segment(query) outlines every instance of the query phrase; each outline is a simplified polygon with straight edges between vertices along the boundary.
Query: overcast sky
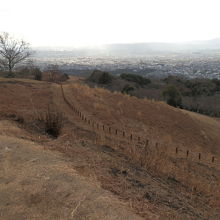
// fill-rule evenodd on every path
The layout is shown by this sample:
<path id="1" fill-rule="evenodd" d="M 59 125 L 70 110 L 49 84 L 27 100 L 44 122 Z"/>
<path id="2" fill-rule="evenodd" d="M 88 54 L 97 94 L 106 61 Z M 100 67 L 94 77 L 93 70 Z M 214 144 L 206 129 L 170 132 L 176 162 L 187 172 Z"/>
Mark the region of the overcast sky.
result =
<path id="1" fill-rule="evenodd" d="M 220 37 L 220 0 L 1 0 L 0 5 L 0 31 L 5 31 L 11 33 L 17 37 L 21 37 L 27 41 L 33 46 L 81 46 L 117 43 L 154 42 L 175 42 L 210 39 Z"/>

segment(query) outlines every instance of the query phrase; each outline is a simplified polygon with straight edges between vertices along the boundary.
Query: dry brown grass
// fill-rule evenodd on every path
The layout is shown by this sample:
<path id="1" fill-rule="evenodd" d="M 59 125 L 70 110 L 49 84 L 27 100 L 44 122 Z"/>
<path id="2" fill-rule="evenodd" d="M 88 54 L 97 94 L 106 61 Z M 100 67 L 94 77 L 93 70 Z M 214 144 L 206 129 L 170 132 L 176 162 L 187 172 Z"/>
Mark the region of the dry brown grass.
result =
<path id="1" fill-rule="evenodd" d="M 94 220 L 105 219 L 112 220 L 110 219 L 122 220 L 124 219 L 137 220 L 143 219 L 129 211 L 124 204 L 110 193 L 100 188 L 95 181 L 88 178 L 82 177 L 72 167 L 71 163 L 61 154 L 54 152 L 47 151 L 41 146 L 32 142 L 18 138 L 5 136 L 0 135 L 0 152 L 1 158 L 0 163 L 1 167 L 0 172 L 0 219 L 33 219 L 37 218 L 42 219 L 89 219 Z M 14 126 L 9 123 L 8 126 L 11 126 L 11 131 Z M 0 127 L 2 130 L 2 124 L 0 121 Z M 7 124 L 5 121 L 3 127 Z"/>
<path id="2" fill-rule="evenodd" d="M 163 219 L 218 219 L 219 213 L 219 184 L 220 180 L 219 171 L 202 164 L 197 160 L 186 160 L 185 153 L 187 149 L 194 150 L 200 150 L 207 153 L 211 144 L 200 132 L 200 125 L 196 124 L 188 115 L 163 103 L 151 102 L 147 100 L 140 100 L 116 93 L 112 94 L 103 89 L 92 89 L 71 81 L 63 86 L 69 101 L 79 109 L 92 121 L 100 123 L 99 129 L 80 119 L 63 100 L 59 85 L 42 83 L 36 85 L 16 85 L 15 90 L 8 83 L 1 91 L 7 95 L 9 99 L 15 101 L 15 97 L 21 100 L 20 104 L 16 103 L 26 120 L 30 117 L 32 109 L 38 107 L 45 111 L 50 100 L 57 109 L 65 114 L 66 120 L 61 134 L 58 139 L 39 139 L 38 134 L 34 133 L 31 138 L 44 144 L 45 148 L 62 152 L 74 168 L 82 175 L 91 178 L 101 187 L 111 192 L 125 204 L 128 209 L 147 219 L 155 219 L 159 217 Z M 78 205 L 83 197 L 77 197 L 71 211 L 78 207 L 74 213 L 80 214 L 80 208 L 84 205 L 84 201 Z M 107 129 L 103 132 L 100 128 L 102 123 L 112 127 L 110 135 Z M 183 147 L 184 151 L 176 155 L 175 146 Z M 113 135 L 114 129 L 119 127 L 120 131 L 117 136 Z M 137 136 L 142 133 L 140 143 L 137 145 Z M 32 99 L 32 105 L 26 93 L 30 92 Z M 9 111 L 15 111 L 14 106 L 9 104 Z M 20 96 L 14 96 L 17 91 L 22 91 Z M 121 131 L 127 131 L 124 139 Z M 131 131 L 134 135 L 131 143 L 130 139 Z M 145 147 L 144 142 L 149 139 L 149 144 Z M 174 155 L 170 154 L 170 149 L 174 149 Z M 59 167 L 60 171 L 66 169 Z M 1 106 L 5 107 L 4 101 Z M 33 90 L 37 93 L 35 97 Z"/>
<path id="3" fill-rule="evenodd" d="M 156 146 L 153 144 L 145 148 L 137 145 L 128 143 L 124 143 L 124 148 L 119 145 L 120 141 L 111 141 L 107 138 L 100 135 L 100 145 L 104 144 L 112 146 L 116 150 L 125 150 L 125 152 L 133 162 L 140 165 L 149 171 L 155 173 L 160 174 L 161 177 L 172 178 L 176 181 L 185 185 L 190 191 L 189 195 L 192 200 L 193 194 L 199 194 L 201 193 L 212 198 L 208 202 L 208 204 L 218 204 L 217 202 L 219 199 L 219 190 L 217 190 L 219 186 L 219 179 L 212 180 L 211 182 L 205 179 L 210 175 L 210 168 L 207 167 L 202 171 L 205 178 L 198 176 L 199 170 L 200 168 L 196 171 L 192 169 L 186 169 L 187 165 L 180 168 L 179 165 L 183 163 L 177 160 L 173 161 L 167 154 L 169 146 L 174 141 L 172 135 L 173 134 L 168 134 L 164 136 L 165 144 L 158 150 L 158 145 Z M 102 108 L 106 115 L 111 114 L 111 117 L 116 117 L 119 112 L 124 110 L 125 114 L 127 109 L 125 109 L 129 104 L 123 105 L 121 100 L 117 97 L 107 100 L 111 103 L 114 99 L 118 101 L 116 105 L 112 104 L 106 105 L 106 98 L 101 94 L 97 92 L 92 91 L 89 87 L 85 86 L 86 90 L 86 95 L 84 96 L 77 92 L 78 86 L 82 92 L 84 87 L 83 85 L 75 85 L 76 89 L 76 93 L 77 101 L 72 102 L 77 105 L 77 107 L 81 109 L 86 104 L 88 98 L 88 102 L 95 102 L 96 104 L 95 107 L 99 107 L 100 112 Z M 180 110 L 167 106 L 163 103 L 154 103 L 154 109 L 162 111 L 168 109 L 175 114 L 182 114 Z M 181 147 L 183 150 L 183 156 L 177 155 L 181 158 L 186 158 L 184 149 L 190 149 L 194 145 L 198 153 L 199 152 L 208 152 L 208 148 L 203 149 L 196 144 L 192 142 L 190 148 L 185 148 L 182 144 Z M 101 118 L 96 114 L 91 114 L 96 111 L 91 107 L 88 115 L 84 108 L 84 112 L 90 117 L 94 117 L 98 118 L 103 121 L 104 112 Z M 178 211 L 168 211 L 167 216 L 177 216 L 181 215 L 181 209 Z M 111 111 L 111 106 L 123 106 L 123 109 L 115 112 Z M 189 161 L 192 167 L 197 167 L 196 163 L 200 161 L 198 159 L 193 162 Z M 110 93 L 102 89 L 98 89 L 102 93 L 106 93 L 109 98 Z M 125 97 L 125 99 L 129 98 L 129 102 L 133 102 L 132 97 Z M 139 110 L 137 116 L 141 117 L 142 113 Z M 190 124 L 193 124 L 196 128 L 196 124 L 191 120 Z M 127 185 L 126 181 L 123 188 L 126 189 L 128 184 Z M 84 101 L 83 103 L 80 101 L 81 97 Z M 152 141 L 152 143 L 158 143 L 159 142 Z M 144 101 L 149 104 L 148 100 Z M 190 120 L 187 116 L 185 119 Z M 121 97 L 121 94 L 117 94 L 117 95 Z M 213 192 L 217 192 L 214 196 Z M 195 157 L 199 156 L 196 153 Z M 77 95 L 81 96 L 80 99 Z M 95 97 L 96 101 L 93 101 Z M 100 105 L 96 103 L 102 103 Z M 202 165 L 198 165 L 199 168 Z M 201 139 L 201 136 L 198 138 Z M 189 152 L 192 154 L 192 151 Z M 213 171 L 215 173 L 214 176 L 217 174 Z M 218 213 L 218 210 L 215 212 Z M 137 101 L 139 100 L 133 99 Z M 161 199 L 160 197 L 157 199 Z"/>
<path id="4" fill-rule="evenodd" d="M 138 213 L 142 216 L 147 217 L 147 214 L 150 210 L 154 213 L 160 214 L 164 218 L 170 218 L 174 216 L 178 219 L 185 218 L 187 215 L 185 210 L 187 206 L 190 211 L 188 212 L 198 213 L 205 208 L 200 206 L 204 198 L 208 196 L 209 200 L 206 201 L 206 210 L 203 215 L 200 212 L 200 218 L 214 215 L 214 212 L 218 213 L 218 208 L 213 206 L 213 203 L 217 204 L 218 196 L 211 196 L 209 191 L 204 192 L 199 188 L 195 188 L 190 181 L 190 178 L 188 183 L 183 179 L 187 177 L 186 172 L 182 163 L 177 161 L 178 167 L 173 163 L 173 172 L 164 174 L 158 177 L 158 173 L 153 167 L 144 168 L 139 165 L 139 162 L 132 160 L 121 161 L 122 157 L 120 152 L 123 152 L 113 143 L 109 146 L 105 144 L 111 142 L 105 138 L 101 140 L 96 140 L 96 147 L 91 140 L 87 139 L 88 135 L 86 137 L 74 142 L 68 142 L 68 147 L 65 152 L 73 160 L 75 160 L 79 171 L 86 175 L 95 176 L 101 183 L 102 187 L 111 191 L 125 200 L 129 198 L 130 206 Z M 204 181 L 210 174 L 210 170 L 202 171 L 205 178 L 200 178 L 199 182 Z M 192 169 L 192 175 L 195 179 L 198 172 L 196 172 Z M 180 206 L 174 198 L 178 195 L 178 201 L 182 201 Z M 208 214 L 207 210 L 212 208 L 214 210 Z M 83 144 L 84 148 L 79 148 L 80 144 Z M 109 169 L 111 170 L 112 176 L 109 176 Z M 215 182 L 219 182 L 219 179 L 213 182 L 213 187 Z M 164 191 L 168 191 L 168 195 L 164 194 Z M 176 171 L 180 176 L 175 176 Z M 62 145 L 56 144 L 62 149 Z M 139 172 L 144 172 L 141 176 Z M 77 136 L 80 134 L 76 133 L 74 134 Z M 102 150 L 107 153 L 103 154 Z M 75 142 L 77 146 L 74 148 Z M 150 188 L 154 189 L 152 192 Z M 194 184 L 198 184 L 195 181 Z M 173 202 L 167 202 L 171 200 Z M 215 171 L 213 174 L 216 175 Z"/>
<path id="5" fill-rule="evenodd" d="M 220 141 L 217 137 L 212 137 L 212 139 L 207 138 L 201 130 L 201 126 L 199 126 L 187 115 L 179 109 L 176 109 L 163 103 L 153 103 L 147 100 L 139 100 L 135 97 L 125 96 L 121 94 L 111 93 L 105 89 L 99 88 L 92 89 L 87 86 L 79 84 L 71 84 L 71 88 L 65 87 L 65 93 L 70 101 L 89 118 L 97 123 L 104 124 L 120 131 L 125 131 L 128 137 L 131 133 L 137 139 L 138 135 L 143 139 L 149 139 L 153 142 L 167 147 L 166 152 L 173 156 L 177 147 L 184 152 L 183 157 L 185 157 L 186 151 L 189 150 L 191 155 L 195 155 L 195 159 L 199 156 L 192 152 L 202 153 L 203 160 L 200 161 L 210 163 L 212 159 L 212 155 L 210 155 L 206 156 L 210 149 L 216 154 L 218 158 L 219 152 L 217 147 L 213 148 L 212 146 L 217 146 Z M 71 94 L 74 94 L 75 99 L 71 99 Z M 204 161 L 204 156 L 208 158 Z M 145 112 L 142 110 L 148 110 Z M 217 164 L 219 162 L 215 160 Z"/>
<path id="6" fill-rule="evenodd" d="M 51 98 L 52 94 L 50 90 L 50 83 L 41 82 L 33 80 L 21 79 L 8 79 L 0 78 L 1 87 L 0 85 L 1 114 L 13 115 L 21 116 L 27 120 L 31 120 L 33 117 L 33 110 L 36 109 L 41 110 L 45 109 L 51 102 Z"/>
<path id="7" fill-rule="evenodd" d="M 92 118 L 95 115 L 94 119 L 102 123 L 106 122 L 106 124 L 121 128 L 128 131 L 127 133 L 137 133 L 136 129 L 139 131 L 137 135 L 141 134 L 146 137 L 150 137 L 152 132 L 153 128 L 157 126 L 157 135 L 151 138 L 155 143 L 156 140 L 171 146 L 174 141 L 175 145 L 183 147 L 187 146 L 188 149 L 198 148 L 198 151 L 203 151 L 206 153 L 210 151 L 209 147 L 213 146 L 212 143 L 204 136 L 204 132 L 201 132 L 201 126 L 199 126 L 183 111 L 169 106 L 162 102 L 157 102 L 150 105 L 151 101 L 146 99 L 142 100 L 138 100 L 137 98 L 123 95 L 119 93 L 112 93 L 102 88 L 98 88 L 92 89 L 85 85 L 76 83 L 71 85 L 70 88 L 65 87 L 65 93 L 69 98 L 70 102 L 76 105 L 86 115 Z M 215 137 L 211 141 L 218 143 L 214 146 L 218 146 L 219 140 Z M 176 141 L 177 137 L 174 135 L 179 132 L 177 136 L 181 134 L 182 138 Z M 154 118 L 155 112 L 157 119 L 148 125 Z M 135 109 L 130 108 L 130 106 L 135 106 Z M 178 128 L 183 128 L 180 133 Z M 169 131 L 169 127 L 173 127 L 171 131 Z M 140 122 L 144 122 L 145 123 L 141 125 Z M 176 114 L 177 118 L 174 117 Z M 193 135 L 194 141 L 192 138 Z"/>

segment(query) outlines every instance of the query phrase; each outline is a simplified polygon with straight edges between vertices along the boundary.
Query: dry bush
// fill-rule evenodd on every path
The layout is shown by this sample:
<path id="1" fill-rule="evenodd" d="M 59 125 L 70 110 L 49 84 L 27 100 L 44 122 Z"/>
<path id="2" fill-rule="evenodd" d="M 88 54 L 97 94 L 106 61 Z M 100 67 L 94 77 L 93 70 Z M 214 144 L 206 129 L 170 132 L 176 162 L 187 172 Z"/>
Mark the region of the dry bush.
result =
<path id="1" fill-rule="evenodd" d="M 153 171 L 154 173 L 163 174 L 167 174 L 172 171 L 172 166 L 170 166 L 171 162 L 170 162 L 168 157 L 167 156 L 165 147 L 156 145 L 156 146 L 151 145 L 147 143 L 145 146 L 133 145 L 129 148 L 129 152 L 130 158 L 141 165 L 143 167 L 144 167 L 150 171 Z"/>
<path id="2" fill-rule="evenodd" d="M 56 110 L 52 110 L 51 107 L 48 107 L 46 111 L 44 113 L 38 114 L 38 118 L 37 118 L 42 124 L 46 133 L 53 137 L 57 138 L 60 134 L 61 130 L 63 126 L 63 120 L 64 122 L 63 114 L 59 112 Z"/>

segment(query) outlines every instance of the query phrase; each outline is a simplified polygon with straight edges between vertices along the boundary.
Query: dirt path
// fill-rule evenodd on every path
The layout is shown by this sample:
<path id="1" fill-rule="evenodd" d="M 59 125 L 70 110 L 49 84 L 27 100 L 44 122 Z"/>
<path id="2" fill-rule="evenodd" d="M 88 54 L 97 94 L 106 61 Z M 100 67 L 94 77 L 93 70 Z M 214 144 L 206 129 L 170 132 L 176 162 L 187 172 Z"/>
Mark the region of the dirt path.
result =
<path id="1" fill-rule="evenodd" d="M 20 220 L 27 219 L 92 219 L 110 219 L 128 219 L 133 220 L 141 218 L 129 212 L 120 201 L 114 198 L 111 194 L 104 190 L 95 182 L 83 177 L 79 176 L 65 157 L 58 153 L 46 150 L 41 146 L 29 141 L 3 135 L 0 135 L 0 219 Z M 1 131 L 3 128 L 1 122 L 0 123 Z M 14 126 L 10 124 L 11 129 Z"/>

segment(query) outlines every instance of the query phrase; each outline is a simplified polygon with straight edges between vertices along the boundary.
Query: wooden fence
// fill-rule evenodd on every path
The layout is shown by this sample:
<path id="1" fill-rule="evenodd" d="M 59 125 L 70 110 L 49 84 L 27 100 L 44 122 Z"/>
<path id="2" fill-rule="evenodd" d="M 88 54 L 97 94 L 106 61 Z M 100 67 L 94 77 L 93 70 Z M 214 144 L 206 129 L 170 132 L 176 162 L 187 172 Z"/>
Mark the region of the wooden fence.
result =
<path id="1" fill-rule="evenodd" d="M 88 116 L 80 110 L 74 105 L 70 103 L 68 99 L 66 98 L 62 84 L 60 84 L 61 88 L 62 95 L 65 102 L 72 110 L 81 120 L 83 122 L 99 133 L 100 139 L 101 137 L 102 139 L 101 134 L 103 134 L 108 137 L 113 139 L 113 144 L 118 145 L 122 144 L 122 143 L 126 144 L 126 146 L 130 147 L 135 145 L 139 147 L 145 147 L 150 145 L 148 144 L 155 145 L 156 150 L 157 149 L 162 145 L 159 141 L 154 142 L 145 137 L 144 137 L 140 135 L 134 135 L 134 133 L 123 130 L 110 126 L 104 124 L 96 121 Z M 211 167 L 220 168 L 220 158 L 214 155 L 208 154 L 203 154 L 200 152 L 195 152 L 191 150 L 183 149 L 179 147 L 174 147 L 176 148 L 171 149 L 170 148 L 168 152 L 170 156 L 178 158 L 184 158 L 189 159 L 196 162 L 205 164 L 211 166 Z"/>

